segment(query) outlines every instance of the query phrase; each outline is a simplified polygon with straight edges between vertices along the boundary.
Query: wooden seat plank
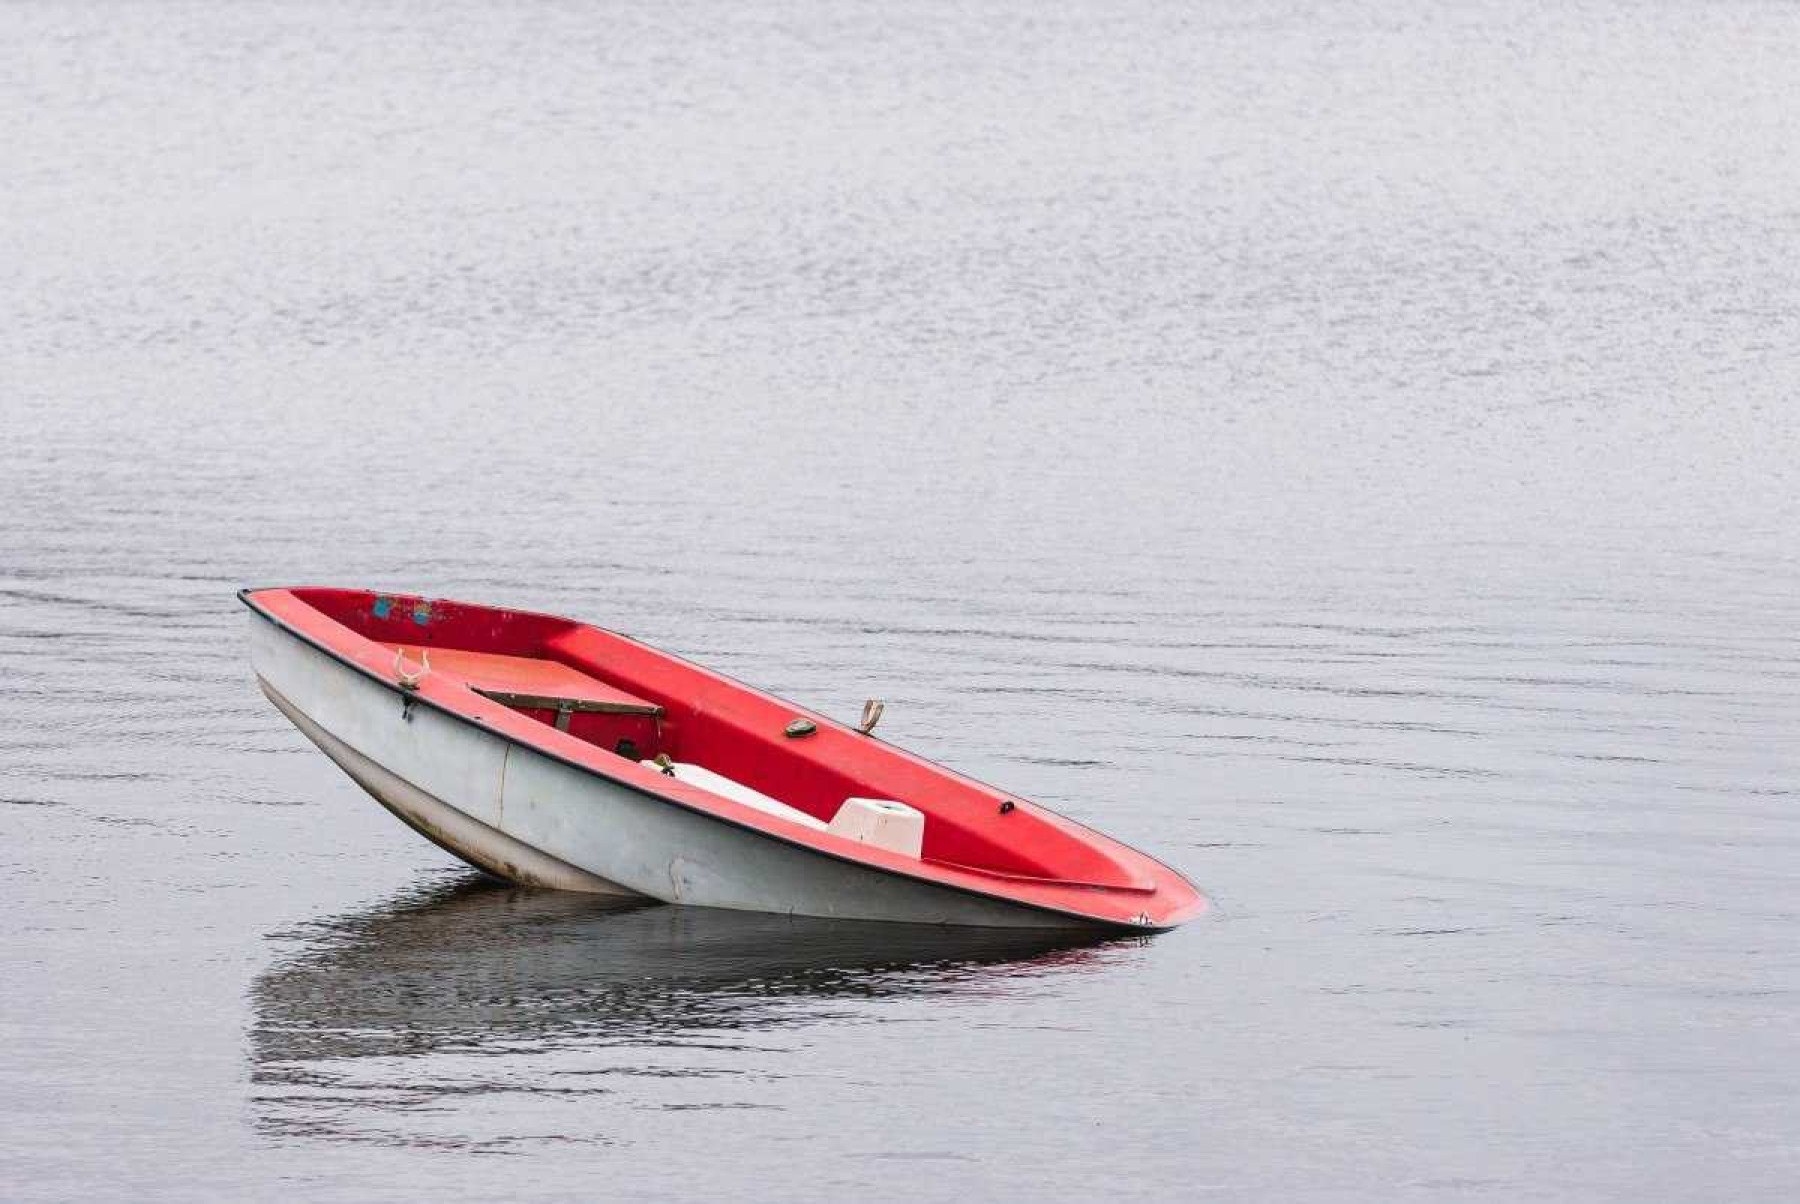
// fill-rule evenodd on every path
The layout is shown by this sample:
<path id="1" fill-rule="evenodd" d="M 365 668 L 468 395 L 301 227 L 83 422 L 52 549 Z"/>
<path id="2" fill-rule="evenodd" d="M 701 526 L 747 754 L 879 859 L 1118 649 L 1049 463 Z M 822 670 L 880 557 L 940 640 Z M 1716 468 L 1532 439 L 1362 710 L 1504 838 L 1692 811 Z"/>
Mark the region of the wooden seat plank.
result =
<path id="1" fill-rule="evenodd" d="M 473 690 L 508 705 L 530 708 L 658 716 L 663 708 L 557 661 L 476 651 L 403 644 L 387 644 L 410 664 L 419 665 L 427 655 L 432 670 L 462 678 Z"/>

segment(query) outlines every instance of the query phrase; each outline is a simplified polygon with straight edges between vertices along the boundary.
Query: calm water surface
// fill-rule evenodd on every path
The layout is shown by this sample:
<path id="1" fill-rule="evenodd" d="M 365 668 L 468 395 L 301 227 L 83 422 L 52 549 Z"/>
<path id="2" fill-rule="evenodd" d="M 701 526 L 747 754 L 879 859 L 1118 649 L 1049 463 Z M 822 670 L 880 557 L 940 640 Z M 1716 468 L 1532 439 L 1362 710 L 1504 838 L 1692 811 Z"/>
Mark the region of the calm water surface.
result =
<path id="1" fill-rule="evenodd" d="M 999 5 L 212 4 L 11 4 L 0 9 L 0 1188 L 6 1199 L 303 1198 L 1793 1199 L 1800 1176 L 1800 9 L 1766 3 Z M 1041 800 L 1169 859 L 1215 898 L 1212 918 L 1156 940 L 1098 944 L 597 904 L 484 886 L 374 806 L 261 700 L 246 669 L 240 584 L 370 585 L 549 609 L 616 627 L 843 717 L 884 695 L 888 738 Z"/>

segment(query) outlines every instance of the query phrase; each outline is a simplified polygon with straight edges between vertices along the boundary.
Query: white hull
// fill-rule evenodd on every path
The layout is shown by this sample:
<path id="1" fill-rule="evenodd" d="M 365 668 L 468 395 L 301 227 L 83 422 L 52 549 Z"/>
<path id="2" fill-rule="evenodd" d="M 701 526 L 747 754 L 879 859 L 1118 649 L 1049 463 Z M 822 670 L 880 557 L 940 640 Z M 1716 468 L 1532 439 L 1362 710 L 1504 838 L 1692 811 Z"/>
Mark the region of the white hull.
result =
<path id="1" fill-rule="evenodd" d="M 382 804 L 433 841 L 486 872 L 523 884 L 607 894 L 644 896 L 669 903 L 825 917 L 997 927 L 1081 927 L 1079 919 L 876 870 L 764 835 L 571 766 L 460 718 L 420 704 L 403 719 L 403 696 L 261 617 L 252 615 L 252 661 L 263 690 L 294 724 Z"/>

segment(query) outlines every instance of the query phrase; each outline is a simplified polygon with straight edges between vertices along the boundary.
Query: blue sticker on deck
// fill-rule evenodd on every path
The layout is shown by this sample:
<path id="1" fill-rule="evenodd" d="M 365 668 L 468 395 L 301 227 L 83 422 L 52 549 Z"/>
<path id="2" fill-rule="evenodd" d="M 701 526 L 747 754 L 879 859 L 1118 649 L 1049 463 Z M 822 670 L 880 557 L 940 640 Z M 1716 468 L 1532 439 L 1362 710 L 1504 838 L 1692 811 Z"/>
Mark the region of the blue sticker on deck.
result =
<path id="1" fill-rule="evenodd" d="M 391 612 L 393 600 L 387 597 L 376 597 L 372 607 L 372 613 L 376 619 L 386 619 Z"/>
<path id="2" fill-rule="evenodd" d="M 431 615 L 431 607 L 429 602 L 421 601 L 415 604 L 412 613 L 412 618 L 416 625 L 423 626 L 429 622 Z"/>

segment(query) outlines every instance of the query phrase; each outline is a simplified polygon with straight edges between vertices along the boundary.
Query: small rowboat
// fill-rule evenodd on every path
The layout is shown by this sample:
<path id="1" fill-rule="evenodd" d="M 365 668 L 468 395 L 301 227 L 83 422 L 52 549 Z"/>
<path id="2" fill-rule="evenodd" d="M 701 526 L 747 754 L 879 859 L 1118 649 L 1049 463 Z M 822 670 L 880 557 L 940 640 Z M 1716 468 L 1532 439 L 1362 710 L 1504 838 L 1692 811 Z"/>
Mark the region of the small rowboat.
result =
<path id="1" fill-rule="evenodd" d="M 1147 856 L 1020 797 L 977 783 L 873 737 L 880 704 L 870 704 L 861 727 L 846 726 L 612 632 L 547 615 L 413 596 L 327 588 L 242 590 L 251 613 L 251 660 L 261 688 L 278 709 L 380 803 L 427 838 L 490 875 L 519 884 L 750 911 L 953 925 L 1154 931 L 1170 928 L 1204 911 L 1205 899 L 1181 875 Z"/>

